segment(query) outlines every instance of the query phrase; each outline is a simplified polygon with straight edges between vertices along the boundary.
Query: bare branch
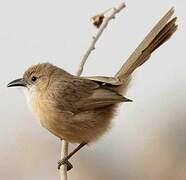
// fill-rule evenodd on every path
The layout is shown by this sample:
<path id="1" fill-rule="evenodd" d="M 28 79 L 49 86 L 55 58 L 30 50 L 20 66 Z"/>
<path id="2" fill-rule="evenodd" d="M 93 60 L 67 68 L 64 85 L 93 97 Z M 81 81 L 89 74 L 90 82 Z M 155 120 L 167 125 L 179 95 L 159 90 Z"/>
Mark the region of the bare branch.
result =
<path id="1" fill-rule="evenodd" d="M 125 3 L 123 2 L 120 3 L 120 4 L 110 9 L 104 16 L 106 18 L 104 18 L 102 23 L 100 27 L 96 33 L 92 38 L 92 40 L 90 44 L 82 58 L 80 62 L 79 68 L 77 72 L 77 75 L 80 76 L 82 74 L 84 66 L 88 58 L 91 53 L 95 48 L 96 43 L 100 37 L 107 26 L 109 21 L 112 19 L 114 19 L 116 14 L 120 12 L 122 9 L 126 7 Z"/>

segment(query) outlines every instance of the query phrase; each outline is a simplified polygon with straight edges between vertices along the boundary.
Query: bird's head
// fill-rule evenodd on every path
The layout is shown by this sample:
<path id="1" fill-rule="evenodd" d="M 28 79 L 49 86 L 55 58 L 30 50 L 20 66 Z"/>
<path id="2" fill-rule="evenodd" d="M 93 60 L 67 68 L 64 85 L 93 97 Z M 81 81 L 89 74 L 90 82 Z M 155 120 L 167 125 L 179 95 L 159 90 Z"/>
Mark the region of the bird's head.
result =
<path id="1" fill-rule="evenodd" d="M 30 67 L 30 68 L 27 69 L 23 75 L 23 77 L 10 82 L 7 86 L 8 87 L 23 87 L 28 89 L 29 90 L 33 89 L 37 91 L 42 91 L 46 89 L 50 82 L 51 75 L 52 75 L 56 68 L 56 66 L 54 66 L 48 63 L 41 63 L 43 64 L 38 64 Z"/>

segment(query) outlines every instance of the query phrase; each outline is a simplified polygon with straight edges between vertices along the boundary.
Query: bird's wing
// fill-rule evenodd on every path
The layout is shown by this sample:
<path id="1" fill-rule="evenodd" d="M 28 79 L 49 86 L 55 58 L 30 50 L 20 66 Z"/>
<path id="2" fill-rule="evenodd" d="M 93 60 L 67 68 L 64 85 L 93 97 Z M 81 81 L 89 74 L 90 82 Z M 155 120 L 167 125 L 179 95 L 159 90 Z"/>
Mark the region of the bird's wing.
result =
<path id="1" fill-rule="evenodd" d="M 103 85 L 101 85 L 93 81 L 83 78 L 71 78 L 65 86 L 65 88 L 63 87 L 62 91 L 58 91 L 58 93 L 55 93 L 55 97 L 57 102 L 56 106 L 58 107 L 56 108 L 66 111 L 70 111 L 74 113 L 81 111 L 89 110 L 98 108 L 103 107 L 114 104 L 126 101 L 131 101 L 114 91 L 109 89 Z"/>
<path id="2" fill-rule="evenodd" d="M 110 105 L 117 104 L 115 103 L 127 102 L 132 101 L 115 92 L 108 89 L 105 89 L 99 88 L 95 90 L 94 91 L 90 96 L 86 98 L 82 98 L 79 102 L 76 103 L 77 107 L 77 109 L 82 111 L 83 110 L 88 110 L 98 108 L 104 107 Z"/>

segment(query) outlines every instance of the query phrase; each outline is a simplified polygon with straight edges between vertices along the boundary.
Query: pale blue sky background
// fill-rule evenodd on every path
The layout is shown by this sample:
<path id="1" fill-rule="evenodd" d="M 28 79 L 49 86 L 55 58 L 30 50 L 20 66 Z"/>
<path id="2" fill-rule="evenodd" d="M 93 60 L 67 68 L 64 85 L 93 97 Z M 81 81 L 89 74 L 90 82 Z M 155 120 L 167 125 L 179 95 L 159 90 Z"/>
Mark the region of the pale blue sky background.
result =
<path id="1" fill-rule="evenodd" d="M 185 140 L 186 134 L 186 59 L 185 51 L 186 33 L 185 8 L 186 4 L 185 0 L 158 0 L 154 1 L 144 0 L 128 0 L 126 9 L 119 14 L 116 19 L 112 21 L 97 45 L 96 50 L 91 55 L 85 69 L 84 75 L 113 75 L 151 28 L 170 7 L 174 6 L 179 20 L 179 30 L 168 43 L 155 52 L 149 62 L 136 72 L 127 94 L 135 102 L 122 105 L 119 109 L 118 114 L 113 121 L 113 129 L 97 142 L 83 149 L 72 161 L 74 168 L 69 174 L 69 179 L 88 180 L 163 180 L 167 179 L 178 180 L 186 178 L 186 144 Z M 0 93 L 1 100 L 0 105 L 0 178 L 6 180 L 44 180 L 59 179 L 56 163 L 60 156 L 60 141 L 45 130 L 41 128 L 27 108 L 25 99 L 21 91 L 16 89 L 7 89 L 6 84 L 10 81 L 21 76 L 25 69 L 36 63 L 48 61 L 61 67 L 72 73 L 76 72 L 81 57 L 88 44 L 95 29 L 89 21 L 90 17 L 113 6 L 120 1 L 110 0 L 69 1 L 59 0 L 15 0 L 0 0 Z"/>

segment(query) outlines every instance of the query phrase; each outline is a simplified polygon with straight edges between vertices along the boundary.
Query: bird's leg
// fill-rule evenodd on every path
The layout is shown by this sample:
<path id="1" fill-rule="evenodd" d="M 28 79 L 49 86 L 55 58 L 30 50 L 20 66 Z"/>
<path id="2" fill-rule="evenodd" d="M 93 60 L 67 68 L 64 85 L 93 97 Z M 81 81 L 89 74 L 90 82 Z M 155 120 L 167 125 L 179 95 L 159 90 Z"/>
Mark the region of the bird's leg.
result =
<path id="1" fill-rule="evenodd" d="M 71 157 L 83 147 L 88 143 L 82 142 L 84 143 L 79 144 L 78 147 L 77 147 L 70 153 L 68 154 L 70 155 L 68 155 L 62 159 L 58 162 L 58 169 L 60 169 L 61 165 L 66 164 L 67 165 L 67 169 L 68 171 L 73 168 L 72 164 L 68 161 Z"/>

